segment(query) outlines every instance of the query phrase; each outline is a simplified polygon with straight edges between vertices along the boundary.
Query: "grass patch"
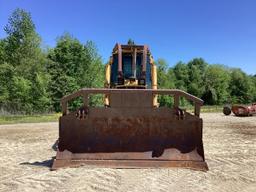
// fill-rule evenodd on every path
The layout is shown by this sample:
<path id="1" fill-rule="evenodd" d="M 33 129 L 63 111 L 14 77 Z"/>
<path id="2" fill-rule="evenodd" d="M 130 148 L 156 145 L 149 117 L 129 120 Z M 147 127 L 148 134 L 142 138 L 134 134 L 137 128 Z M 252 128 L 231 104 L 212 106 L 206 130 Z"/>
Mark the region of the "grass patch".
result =
<path id="1" fill-rule="evenodd" d="M 222 112 L 223 108 L 223 106 L 221 105 L 216 105 L 212 106 L 206 105 L 201 107 L 201 111 L 199 112 L 204 113 L 211 113 Z M 191 106 L 183 106 L 180 108 L 185 109 L 186 109 L 187 112 L 192 113 L 194 112 L 194 106 L 190 105 Z"/>
<path id="2" fill-rule="evenodd" d="M 56 113 L 52 114 L 44 114 L 26 115 L 4 115 L 0 116 L 0 125 L 4 124 L 8 124 L 25 123 L 31 123 L 48 122 L 54 122 L 58 121 L 58 119 L 61 115 L 61 113 Z"/>
<path id="3" fill-rule="evenodd" d="M 27 123 L 31 123 L 48 122 L 57 122 L 59 118 L 61 115 L 61 113 L 55 113 L 51 114 L 47 114 L 23 115 L 1 115 L 0 118 L 0 125 L 5 124 Z M 201 113 L 220 112 L 222 112 L 223 106 L 207 106 L 207 105 L 201 107 Z M 193 113 L 194 111 L 194 107 L 192 106 L 182 106 L 183 109 L 186 109 L 187 112 L 189 112 Z"/>
<path id="4" fill-rule="evenodd" d="M 202 106 L 201 111 L 202 112 L 222 112 L 223 108 L 224 105 L 209 106 L 205 105 L 207 106 Z"/>

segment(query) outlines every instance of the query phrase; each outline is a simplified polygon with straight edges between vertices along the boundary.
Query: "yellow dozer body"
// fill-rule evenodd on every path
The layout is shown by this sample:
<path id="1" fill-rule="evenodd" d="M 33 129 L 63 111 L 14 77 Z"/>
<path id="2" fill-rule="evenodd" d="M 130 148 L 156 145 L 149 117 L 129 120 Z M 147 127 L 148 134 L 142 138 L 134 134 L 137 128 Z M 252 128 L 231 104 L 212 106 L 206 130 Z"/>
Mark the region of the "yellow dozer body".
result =
<path id="1" fill-rule="evenodd" d="M 208 169 L 205 159 L 202 138 L 202 120 L 200 117 L 200 107 L 204 104 L 202 100 L 181 90 L 171 89 L 157 89 L 157 70 L 148 47 L 144 45 L 124 45 L 116 44 L 109 62 L 106 66 L 106 75 L 105 88 L 99 89 L 93 89 L 85 88 L 63 98 L 61 102 L 63 115 L 59 119 L 59 136 L 57 154 L 52 167 L 53 170 L 62 167 L 78 166 L 83 165 L 120 168 L 167 167 L 181 167 L 207 171 Z M 100 107 L 93 107 L 89 105 L 88 97 L 96 94 L 101 94 L 104 99 L 104 106 Z M 165 95 L 173 97 L 174 101 L 173 107 L 159 106 L 156 98 L 160 95 Z M 179 107 L 179 102 L 182 97 L 194 103 L 194 114 L 189 113 Z M 73 112 L 68 112 L 68 102 L 81 96 L 84 104 L 80 108 Z"/>

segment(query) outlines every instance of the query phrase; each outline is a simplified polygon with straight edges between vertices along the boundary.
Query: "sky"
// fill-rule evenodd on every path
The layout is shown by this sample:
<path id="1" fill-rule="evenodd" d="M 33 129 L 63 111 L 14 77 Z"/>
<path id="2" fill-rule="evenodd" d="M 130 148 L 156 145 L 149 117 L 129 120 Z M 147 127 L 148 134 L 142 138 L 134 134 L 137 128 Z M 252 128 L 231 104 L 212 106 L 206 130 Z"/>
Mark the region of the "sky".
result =
<path id="1" fill-rule="evenodd" d="M 256 0 L 128 0 L 68 0 L 0 0 L 0 38 L 4 38 L 6 35 L 3 29 L 8 22 L 8 18 L 16 8 L 22 8 L 31 13 L 36 29 L 43 41 L 43 46 L 55 47 L 56 39 L 64 33 L 68 32 L 83 43 L 91 39 L 95 43 L 104 62 L 106 63 L 116 42 L 125 44 L 130 37 L 138 44 L 148 44 L 154 59 L 164 58 L 171 67 L 180 61 L 187 62 L 196 57 L 201 57 L 211 64 L 221 64 L 233 67 L 240 68 L 248 74 L 256 74 Z"/>

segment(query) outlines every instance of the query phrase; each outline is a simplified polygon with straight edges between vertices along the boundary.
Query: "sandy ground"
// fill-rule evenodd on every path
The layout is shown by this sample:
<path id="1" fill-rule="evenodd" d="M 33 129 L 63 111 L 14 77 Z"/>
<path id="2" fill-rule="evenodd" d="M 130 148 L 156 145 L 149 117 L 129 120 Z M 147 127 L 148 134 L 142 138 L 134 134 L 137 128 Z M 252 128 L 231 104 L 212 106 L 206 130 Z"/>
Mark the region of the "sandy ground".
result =
<path id="1" fill-rule="evenodd" d="M 61 169 L 57 171 L 49 171 L 55 152 L 51 148 L 57 137 L 58 131 L 58 123 L 46 123 L 26 124 L 4 125 L 0 125 L 0 191 L 106 191 L 135 191 L 139 192 L 144 191 L 207 191 L 246 191 L 256 192 L 256 116 L 252 117 L 241 118 L 232 116 L 224 116 L 220 113 L 202 114 L 204 122 L 204 144 L 206 160 L 210 170 L 206 172 L 195 171 L 184 169 L 121 169 L 91 168 L 85 167 Z"/>

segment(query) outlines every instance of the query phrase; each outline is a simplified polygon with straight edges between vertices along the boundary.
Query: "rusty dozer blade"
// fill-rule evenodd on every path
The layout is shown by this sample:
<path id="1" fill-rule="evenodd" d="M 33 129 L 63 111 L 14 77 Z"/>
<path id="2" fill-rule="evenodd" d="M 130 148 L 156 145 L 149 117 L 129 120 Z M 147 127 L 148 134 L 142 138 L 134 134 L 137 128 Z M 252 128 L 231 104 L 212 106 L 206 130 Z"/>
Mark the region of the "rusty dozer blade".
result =
<path id="1" fill-rule="evenodd" d="M 59 140 L 57 154 L 52 166 L 52 170 L 64 167 L 71 167 L 83 165 L 119 168 L 144 168 L 167 167 L 180 167 L 206 171 L 208 168 L 204 156 L 204 152 L 202 138 L 202 120 L 199 116 L 201 106 L 203 101 L 187 93 L 180 90 L 158 90 L 146 89 L 142 90 L 126 89 L 83 89 L 62 99 L 62 106 L 63 114 L 60 118 L 59 135 Z M 88 107 L 88 96 L 92 94 L 100 94 L 107 95 L 110 101 L 109 106 L 103 107 Z M 162 107 L 153 107 L 153 97 L 156 95 L 164 95 L 174 96 L 174 108 Z M 194 102 L 195 106 L 195 115 L 186 112 L 178 107 L 180 97 L 184 97 L 189 100 Z M 67 108 L 67 102 L 78 97 L 83 97 L 84 106 L 74 112 L 68 113 Z"/>

